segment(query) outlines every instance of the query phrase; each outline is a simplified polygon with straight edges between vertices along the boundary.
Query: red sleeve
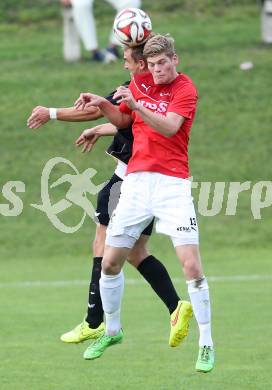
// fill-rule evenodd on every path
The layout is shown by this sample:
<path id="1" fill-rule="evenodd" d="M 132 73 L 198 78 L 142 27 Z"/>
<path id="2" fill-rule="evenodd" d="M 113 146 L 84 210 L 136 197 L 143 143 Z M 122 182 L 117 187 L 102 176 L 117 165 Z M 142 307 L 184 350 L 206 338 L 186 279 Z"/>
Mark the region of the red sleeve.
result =
<path id="1" fill-rule="evenodd" d="M 126 104 L 122 102 L 119 106 L 119 111 L 122 113 L 130 115 L 132 114 L 132 111 Z M 131 80 L 128 86 L 128 87 L 131 91 L 132 82 Z"/>
<path id="2" fill-rule="evenodd" d="M 175 113 L 184 117 L 188 119 L 191 119 L 196 109 L 197 98 L 198 98 L 196 89 L 193 84 L 189 83 L 187 83 L 181 87 L 177 88 L 175 92 L 174 90 L 173 98 L 170 103 L 168 107 L 168 112 L 175 112 Z"/>
<path id="3" fill-rule="evenodd" d="M 130 115 L 132 114 L 132 111 L 125 103 L 121 102 L 121 104 L 119 106 L 119 111 L 122 113 Z"/>

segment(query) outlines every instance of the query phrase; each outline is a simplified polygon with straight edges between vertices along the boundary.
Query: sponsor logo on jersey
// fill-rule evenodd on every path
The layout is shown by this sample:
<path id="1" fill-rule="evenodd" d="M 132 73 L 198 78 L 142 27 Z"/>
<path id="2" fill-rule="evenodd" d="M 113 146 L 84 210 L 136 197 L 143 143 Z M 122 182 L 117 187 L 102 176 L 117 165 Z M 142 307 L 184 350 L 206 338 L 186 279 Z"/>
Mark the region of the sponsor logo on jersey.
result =
<path id="1" fill-rule="evenodd" d="M 178 308 L 178 309 L 173 320 L 171 318 L 171 322 L 172 326 L 175 326 L 177 323 L 179 315 L 181 308 L 181 304 Z"/>
<path id="2" fill-rule="evenodd" d="M 141 85 L 146 91 L 147 93 L 148 91 L 151 87 L 152 86 L 148 86 L 148 88 L 143 82 Z"/>
<path id="3" fill-rule="evenodd" d="M 178 228 L 177 226 L 177 231 L 184 232 L 191 232 L 191 227 L 179 226 Z"/>
<path id="4" fill-rule="evenodd" d="M 156 112 L 157 113 L 166 113 L 167 111 L 168 104 L 167 102 L 163 102 L 155 103 L 148 102 L 142 99 L 138 100 L 138 102 L 143 106 L 151 110 Z"/>

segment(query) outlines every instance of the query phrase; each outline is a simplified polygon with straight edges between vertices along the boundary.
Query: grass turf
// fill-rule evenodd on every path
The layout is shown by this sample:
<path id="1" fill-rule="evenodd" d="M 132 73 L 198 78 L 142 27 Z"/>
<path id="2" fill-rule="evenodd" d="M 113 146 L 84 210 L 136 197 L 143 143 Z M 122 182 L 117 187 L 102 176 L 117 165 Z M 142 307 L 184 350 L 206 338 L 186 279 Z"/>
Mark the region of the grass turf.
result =
<path id="1" fill-rule="evenodd" d="M 207 274 L 211 276 L 222 275 L 250 275 L 255 273 L 253 265 L 257 260 L 264 280 L 242 281 L 210 281 L 213 306 L 213 326 L 216 345 L 216 367 L 211 374 L 203 375 L 194 373 L 194 366 L 197 353 L 197 328 L 193 319 L 191 324 L 190 333 L 184 344 L 172 350 L 168 345 L 169 317 L 166 310 L 148 286 L 142 282 L 140 275 L 130 266 L 126 266 L 126 278 L 136 283 L 126 285 L 122 316 L 125 333 L 124 343 L 107 350 L 102 358 L 96 361 L 84 361 L 82 355 L 88 343 L 77 345 L 67 345 L 60 342 L 59 336 L 79 322 L 84 314 L 87 291 L 87 284 L 46 285 L 46 281 L 69 280 L 87 280 L 89 264 L 85 257 L 66 257 L 11 260 L 9 270 L 10 275 L 6 284 L 0 284 L 1 324 L 1 389 L 83 389 L 151 389 L 194 389 L 207 387 L 211 389 L 266 389 L 270 388 L 271 344 L 270 331 L 271 311 L 267 310 L 270 304 L 271 280 L 265 280 L 267 273 L 271 276 L 270 253 L 266 251 L 241 251 L 236 253 L 218 250 L 205 253 Z M 161 260 L 166 260 L 168 269 L 174 278 L 180 275 L 179 267 L 173 253 L 168 253 L 165 258 L 159 250 Z M 42 280 L 44 285 L 18 286 L 15 282 L 22 279 L 22 267 L 24 267 L 24 280 L 33 281 Z M 186 296 L 185 284 L 181 279 L 174 282 L 181 295 Z M 4 275 L 9 271 L 1 268 Z"/>

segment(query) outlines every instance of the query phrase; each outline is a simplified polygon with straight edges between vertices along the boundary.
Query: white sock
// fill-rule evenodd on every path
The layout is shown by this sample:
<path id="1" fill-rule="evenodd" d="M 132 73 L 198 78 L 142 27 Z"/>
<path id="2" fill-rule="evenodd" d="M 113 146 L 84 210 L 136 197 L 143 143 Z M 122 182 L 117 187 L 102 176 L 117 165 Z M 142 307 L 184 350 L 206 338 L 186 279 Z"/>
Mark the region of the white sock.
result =
<path id="1" fill-rule="evenodd" d="M 199 340 L 199 346 L 213 346 L 213 343 L 211 335 L 211 314 L 209 293 L 209 289 L 206 278 L 204 276 L 203 278 L 196 280 L 187 281 L 188 287 L 188 291 L 193 308 L 194 314 L 198 324 L 199 328 L 200 335 Z"/>
<path id="2" fill-rule="evenodd" d="M 120 314 L 121 302 L 123 294 L 124 288 L 124 279 L 123 270 L 119 274 L 115 275 L 106 275 L 101 271 L 100 286 L 100 292 L 103 308 L 105 314 L 106 324 L 106 329 L 105 334 L 111 336 L 115 335 L 121 330 Z"/>

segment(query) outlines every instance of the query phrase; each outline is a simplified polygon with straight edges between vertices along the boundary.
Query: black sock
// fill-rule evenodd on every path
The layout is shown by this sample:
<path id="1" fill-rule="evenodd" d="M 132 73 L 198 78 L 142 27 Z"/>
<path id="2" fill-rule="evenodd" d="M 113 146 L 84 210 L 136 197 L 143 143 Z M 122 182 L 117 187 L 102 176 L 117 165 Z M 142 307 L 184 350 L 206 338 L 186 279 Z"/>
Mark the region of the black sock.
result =
<path id="1" fill-rule="evenodd" d="M 180 299 L 175 289 L 168 273 L 166 269 L 162 263 L 152 255 L 145 258 L 137 268 L 138 270 L 151 286 L 158 296 L 164 302 L 168 309 L 171 315 L 176 308 Z"/>
<path id="2" fill-rule="evenodd" d="M 86 320 L 88 323 L 90 328 L 97 328 L 103 321 L 103 314 L 104 314 L 100 295 L 99 282 L 101 275 L 101 267 L 102 257 L 94 257 L 93 262 L 92 270 L 91 279 L 89 287 L 89 293 L 88 308 Z"/>

